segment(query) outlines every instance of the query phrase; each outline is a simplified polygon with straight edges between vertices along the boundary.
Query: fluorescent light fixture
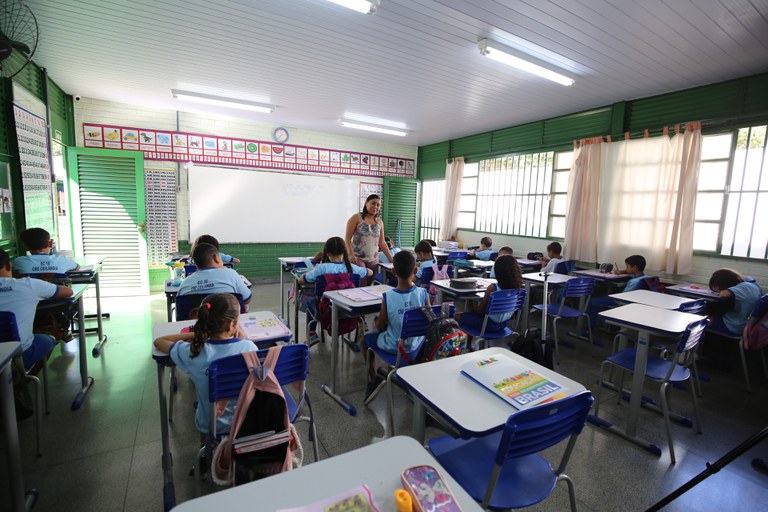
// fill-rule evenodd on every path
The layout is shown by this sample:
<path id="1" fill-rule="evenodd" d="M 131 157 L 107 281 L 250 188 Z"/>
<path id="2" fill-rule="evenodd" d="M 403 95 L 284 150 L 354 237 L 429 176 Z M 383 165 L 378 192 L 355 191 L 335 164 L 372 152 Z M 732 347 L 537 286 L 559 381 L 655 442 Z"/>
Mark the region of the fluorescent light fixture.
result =
<path id="1" fill-rule="evenodd" d="M 258 103 L 246 100 L 222 97 L 201 93 L 177 90 L 173 89 L 171 92 L 175 98 L 183 100 L 192 101 L 200 103 L 209 104 L 253 111 L 264 113 L 270 113 L 274 111 L 275 106 L 271 105 Z"/>
<path id="2" fill-rule="evenodd" d="M 373 15 L 377 10 L 380 4 L 380 0 L 327 0 L 333 3 L 363 14 Z"/>
<path id="3" fill-rule="evenodd" d="M 489 39 L 481 39 L 478 44 L 481 54 L 495 60 L 560 84 L 566 86 L 570 86 L 574 84 L 574 80 L 564 75 L 549 68 L 550 67 L 555 67 L 544 63 L 534 63 L 535 58 L 497 42 Z"/>
<path id="4" fill-rule="evenodd" d="M 388 127 L 371 125 L 348 121 L 349 120 L 341 119 L 340 122 L 341 126 L 356 129 L 391 135 L 398 136 L 405 136 L 409 133 L 407 131 L 399 130 Z"/>

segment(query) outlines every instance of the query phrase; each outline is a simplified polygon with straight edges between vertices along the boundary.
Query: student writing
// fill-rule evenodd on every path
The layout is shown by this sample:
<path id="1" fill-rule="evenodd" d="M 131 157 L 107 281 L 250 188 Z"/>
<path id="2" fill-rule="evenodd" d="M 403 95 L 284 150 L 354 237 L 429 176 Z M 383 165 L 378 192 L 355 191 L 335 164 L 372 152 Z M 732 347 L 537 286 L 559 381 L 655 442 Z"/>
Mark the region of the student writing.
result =
<path id="1" fill-rule="evenodd" d="M 437 262 L 433 255 L 432 246 L 427 240 L 422 240 L 416 244 L 414 249 L 417 261 L 418 261 L 418 267 L 415 274 L 415 282 L 420 282 L 425 268 L 432 268 Z"/>
<path id="2" fill-rule="evenodd" d="M 192 251 L 196 245 L 200 243 L 206 243 L 214 246 L 218 250 L 223 263 L 225 264 L 234 264 L 242 262 L 237 258 L 227 254 L 220 252 L 220 245 L 217 239 L 211 235 L 205 234 L 206 235 L 201 235 L 196 239 L 192 245 Z"/>
<path id="3" fill-rule="evenodd" d="M 492 248 L 492 239 L 489 237 L 482 237 L 480 243 L 480 247 L 477 249 L 468 251 L 468 256 L 476 258 L 480 260 L 488 261 L 492 253 L 494 252 Z"/>
<path id="4" fill-rule="evenodd" d="M 318 276 L 329 274 L 339 274 L 344 273 L 355 274 L 363 278 L 372 276 L 373 272 L 368 268 L 359 266 L 351 263 L 349 257 L 346 245 L 341 237 L 331 237 L 326 242 L 322 253 L 321 262 L 300 277 L 300 282 L 304 284 L 316 282 Z"/>
<path id="5" fill-rule="evenodd" d="M 213 245 L 205 243 L 200 243 L 195 245 L 192 255 L 194 263 L 199 268 L 196 272 L 186 277 L 182 282 L 178 292 L 180 296 L 192 294 L 231 293 L 241 294 L 245 304 L 251 300 L 251 292 L 236 271 L 232 269 L 224 268 L 218 249 Z"/>
<path id="6" fill-rule="evenodd" d="M 211 408 L 208 396 L 208 380 L 207 369 L 211 362 L 226 357 L 256 350 L 254 343 L 246 339 L 238 326 L 240 307 L 236 298 L 228 293 L 215 293 L 205 298 L 201 304 L 193 332 L 162 336 L 154 340 L 154 346 L 161 352 L 168 353 L 177 367 L 190 376 L 195 386 L 198 405 L 195 415 L 195 424 L 200 433 L 208 433 L 210 429 Z M 235 401 L 232 400 L 225 413 L 217 419 L 217 432 L 228 432 Z"/>
<path id="7" fill-rule="evenodd" d="M 67 256 L 56 254 L 51 254 L 53 240 L 48 232 L 41 228 L 30 228 L 21 232 L 20 237 L 23 244 L 31 255 L 20 256 L 15 259 L 13 267 L 14 276 L 22 276 L 30 274 L 51 273 L 63 274 L 69 271 L 79 269 L 79 265 Z"/>
<path id="8" fill-rule="evenodd" d="M 4 250 L 0 249 L 0 311 L 8 311 L 15 315 L 19 335 L 23 352 L 23 360 L 25 368 L 29 369 L 36 363 L 44 358 L 55 346 L 56 341 L 50 334 L 33 334 L 33 324 L 38 303 L 42 300 L 67 298 L 72 296 L 73 292 L 71 288 L 58 285 L 37 279 L 27 278 L 16 279 L 12 277 L 12 264 L 8 255 Z"/>
<path id="9" fill-rule="evenodd" d="M 732 336 L 741 336 L 748 318 L 762 294 L 761 288 L 753 278 L 743 275 L 733 269 L 718 269 L 712 275 L 709 282 L 710 289 L 719 294 L 718 300 L 708 306 L 708 311 L 711 319 L 710 330 Z"/>
<path id="10" fill-rule="evenodd" d="M 394 272 L 397 278 L 397 287 L 383 294 L 381 309 L 375 320 L 375 326 L 378 332 L 365 334 L 363 344 L 365 350 L 375 346 L 389 353 L 397 353 L 404 312 L 411 308 L 429 305 L 427 290 L 414 285 L 412 280 L 416 267 L 416 262 L 413 254 L 408 251 L 401 251 L 394 256 L 393 263 Z M 369 358 L 368 381 L 365 398 L 367 400 L 379 393 L 386 381 L 376 373 L 374 358 Z M 424 336 L 405 339 L 405 349 L 408 354 L 412 352 L 423 342 Z"/>

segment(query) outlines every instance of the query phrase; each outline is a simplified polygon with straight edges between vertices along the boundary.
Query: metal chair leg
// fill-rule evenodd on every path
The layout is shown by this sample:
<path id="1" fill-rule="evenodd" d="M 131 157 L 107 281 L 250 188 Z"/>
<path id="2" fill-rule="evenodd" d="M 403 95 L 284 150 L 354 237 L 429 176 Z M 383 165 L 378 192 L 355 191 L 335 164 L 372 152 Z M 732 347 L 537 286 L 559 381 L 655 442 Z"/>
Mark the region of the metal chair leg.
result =
<path id="1" fill-rule="evenodd" d="M 742 339 L 739 337 L 738 341 L 742 366 L 745 378 L 746 388 L 749 393 L 752 393 L 747 365 L 746 360 L 745 352 Z"/>
<path id="2" fill-rule="evenodd" d="M 672 465 L 676 463 L 676 460 L 673 445 L 669 412 L 669 406 L 667 401 L 668 383 L 664 382 L 661 386 L 660 396 L 667 437 Z"/>
<path id="3" fill-rule="evenodd" d="M 42 359 L 43 384 L 43 388 L 44 406 L 46 415 L 50 414 L 49 399 L 48 371 L 47 362 L 47 358 Z"/>

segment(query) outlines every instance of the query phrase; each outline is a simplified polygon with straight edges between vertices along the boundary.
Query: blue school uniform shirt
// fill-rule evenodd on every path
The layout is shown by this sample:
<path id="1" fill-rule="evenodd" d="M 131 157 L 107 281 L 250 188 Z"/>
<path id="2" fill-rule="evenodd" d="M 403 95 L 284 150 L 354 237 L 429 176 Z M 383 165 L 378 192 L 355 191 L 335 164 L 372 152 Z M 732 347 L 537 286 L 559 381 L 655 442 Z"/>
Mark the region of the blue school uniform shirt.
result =
<path id="1" fill-rule="evenodd" d="M 555 271 L 556 266 L 560 263 L 564 261 L 562 258 L 553 258 L 542 268 L 541 272 L 545 272 L 554 273 Z"/>
<path id="2" fill-rule="evenodd" d="M 378 258 L 380 263 L 388 263 L 389 261 L 386 256 L 384 252 L 379 252 Z M 397 248 L 392 248 L 390 249 L 390 253 L 393 257 L 396 253 L 401 251 L 401 249 Z"/>
<path id="3" fill-rule="evenodd" d="M 723 324 L 735 335 L 741 335 L 748 318 L 761 296 L 762 291 L 754 279 L 750 277 L 746 277 L 744 282 L 738 284 L 727 289 L 734 295 L 734 308 L 722 315 Z"/>
<path id="4" fill-rule="evenodd" d="M 486 250 L 481 250 L 475 251 L 474 255 L 477 259 L 481 260 L 486 261 L 490 260 L 490 255 L 494 252 L 493 249 L 488 249 Z"/>
<path id="5" fill-rule="evenodd" d="M 425 268 L 432 268 L 432 266 L 437 264 L 436 259 L 432 258 L 434 259 L 427 260 L 420 262 L 416 273 L 415 277 L 420 280 L 422 278 L 423 272 Z"/>
<path id="6" fill-rule="evenodd" d="M 231 264 L 233 259 L 233 256 L 223 253 L 220 252 L 219 254 L 221 259 L 224 264 Z"/>
<path id="7" fill-rule="evenodd" d="M 311 270 L 304 274 L 305 281 L 309 283 L 315 282 L 318 276 L 329 274 L 337 274 L 348 273 L 346 265 L 342 262 L 325 262 L 317 265 Z M 355 274 L 362 278 L 366 277 L 368 272 L 368 268 L 361 267 L 351 263 L 352 269 L 352 274 Z"/>
<path id="8" fill-rule="evenodd" d="M 648 276 L 644 273 L 639 276 L 631 279 L 627 282 L 623 291 L 626 292 L 632 291 L 638 289 L 642 285 L 644 278 L 645 280 Z"/>
<path id="9" fill-rule="evenodd" d="M 78 267 L 78 264 L 68 257 L 63 255 L 34 254 L 30 255 L 17 257 L 13 262 L 13 274 L 56 273 L 63 274 Z"/>
<path id="10" fill-rule="evenodd" d="M 427 305 L 427 289 L 416 286 L 413 286 L 410 290 L 406 291 L 394 289 L 383 294 L 383 299 L 386 305 L 387 311 L 387 330 L 380 333 L 377 339 L 377 346 L 386 351 L 392 353 L 396 353 L 402 325 L 403 316 L 406 310 L 412 308 Z M 407 338 L 405 343 L 407 352 L 412 351 L 417 345 L 423 341 L 424 336 Z"/>
<path id="11" fill-rule="evenodd" d="M 0 278 L 0 311 L 8 311 L 15 315 L 22 348 L 24 351 L 32 345 L 34 339 L 33 324 L 37 306 L 39 301 L 51 298 L 58 292 L 59 287 L 46 281 L 30 278 Z"/>
<path id="12" fill-rule="evenodd" d="M 226 357 L 256 350 L 254 343 L 249 340 L 241 340 L 237 338 L 223 340 L 209 340 L 205 342 L 200 353 L 196 357 L 191 357 L 191 343 L 181 341 L 176 343 L 171 347 L 170 356 L 177 367 L 190 376 L 195 386 L 197 400 L 198 404 L 195 416 L 195 423 L 198 430 L 203 433 L 208 433 L 210 429 L 211 407 L 208 394 L 208 380 L 207 369 L 211 362 Z M 225 412 L 217 421 L 217 432 L 228 432 L 231 423 L 232 413 Z M 231 410 L 228 405 L 227 411 Z"/>
<path id="13" fill-rule="evenodd" d="M 240 294 L 245 302 L 251 298 L 251 292 L 238 273 L 234 269 L 215 267 L 200 269 L 183 279 L 177 295 L 224 293 L 233 293 Z"/>

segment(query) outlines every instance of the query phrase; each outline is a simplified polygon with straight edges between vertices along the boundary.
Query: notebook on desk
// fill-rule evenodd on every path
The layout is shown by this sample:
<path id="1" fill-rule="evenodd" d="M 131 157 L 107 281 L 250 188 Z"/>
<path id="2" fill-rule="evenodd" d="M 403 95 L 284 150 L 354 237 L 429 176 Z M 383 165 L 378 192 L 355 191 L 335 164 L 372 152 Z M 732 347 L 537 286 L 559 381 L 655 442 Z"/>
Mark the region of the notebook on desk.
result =
<path id="1" fill-rule="evenodd" d="M 274 313 L 265 311 L 251 313 L 241 314 L 239 321 L 239 327 L 249 339 L 256 341 L 273 339 L 291 335 L 290 331 L 277 317 Z"/>
<path id="2" fill-rule="evenodd" d="M 490 357 L 473 360 L 461 366 L 461 372 L 470 379 L 479 384 L 495 395 L 509 403 L 518 410 L 524 410 L 540 404 L 553 401 L 567 396 L 566 391 L 562 385 L 532 370 L 521 363 L 503 354 L 495 354 Z"/>

